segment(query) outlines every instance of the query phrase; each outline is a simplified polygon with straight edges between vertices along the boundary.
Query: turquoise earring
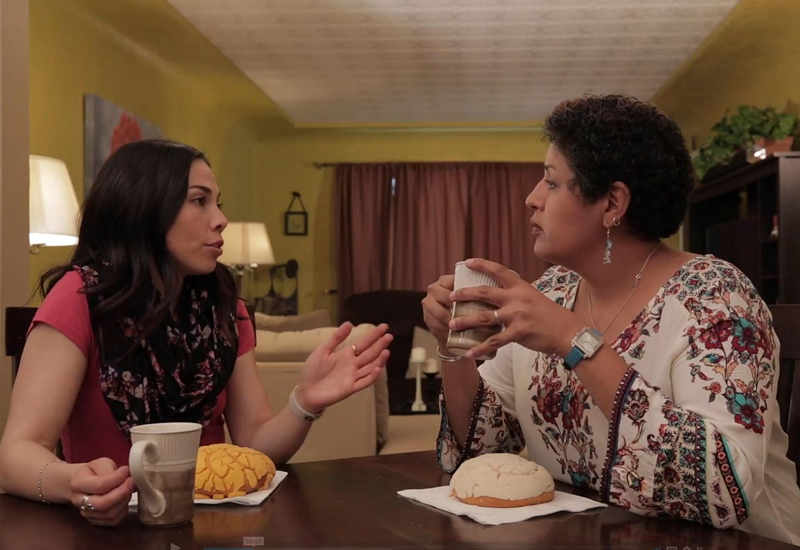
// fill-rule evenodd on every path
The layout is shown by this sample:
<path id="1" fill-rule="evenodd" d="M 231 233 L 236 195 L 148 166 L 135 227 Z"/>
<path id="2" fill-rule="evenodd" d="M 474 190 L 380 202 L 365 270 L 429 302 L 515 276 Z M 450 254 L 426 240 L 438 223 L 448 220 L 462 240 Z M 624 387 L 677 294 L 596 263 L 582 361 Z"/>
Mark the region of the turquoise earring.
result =
<path id="1" fill-rule="evenodd" d="M 607 226 L 607 231 L 605 247 L 605 251 L 603 261 L 603 265 L 609 265 L 612 263 L 611 256 L 611 251 L 613 244 L 611 238 L 611 229 L 612 225 L 616 227 L 620 224 L 617 222 L 616 217 L 614 217 L 611 225 Z"/>

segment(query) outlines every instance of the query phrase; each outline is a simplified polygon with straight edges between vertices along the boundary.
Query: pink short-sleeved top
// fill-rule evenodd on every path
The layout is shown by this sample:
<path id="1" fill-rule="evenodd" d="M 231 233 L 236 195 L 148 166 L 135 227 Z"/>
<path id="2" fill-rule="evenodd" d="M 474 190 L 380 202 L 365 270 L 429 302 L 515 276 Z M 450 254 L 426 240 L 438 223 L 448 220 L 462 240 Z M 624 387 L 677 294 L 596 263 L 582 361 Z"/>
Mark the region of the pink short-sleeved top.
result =
<path id="1" fill-rule="evenodd" d="M 31 330 L 39 323 L 50 325 L 74 343 L 87 358 L 87 370 L 67 424 L 60 437 L 66 461 L 70 463 L 88 462 L 101 457 L 111 458 L 118 466 L 127 465 L 131 444 L 120 429 L 107 404 L 100 388 L 99 369 L 99 352 L 92 329 L 87 298 L 81 291 L 84 284 L 79 272 L 70 271 L 56 284 L 38 309 L 31 326 Z M 200 445 L 207 445 L 225 442 L 223 413 L 226 405 L 226 393 L 223 389 L 218 397 L 216 407 L 208 424 L 203 430 Z M 255 347 L 255 334 L 244 304 L 240 301 L 237 306 L 237 315 L 245 319 L 237 321 L 239 340 L 237 358 Z"/>

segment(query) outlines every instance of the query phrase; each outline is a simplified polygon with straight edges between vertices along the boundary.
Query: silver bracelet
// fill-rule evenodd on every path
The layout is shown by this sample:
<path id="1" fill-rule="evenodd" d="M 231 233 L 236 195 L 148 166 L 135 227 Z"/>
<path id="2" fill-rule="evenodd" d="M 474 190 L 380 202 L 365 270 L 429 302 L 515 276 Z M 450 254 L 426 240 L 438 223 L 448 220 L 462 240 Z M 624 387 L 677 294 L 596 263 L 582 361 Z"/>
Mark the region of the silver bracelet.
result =
<path id="1" fill-rule="evenodd" d="M 455 356 L 450 356 L 442 354 L 442 353 L 439 346 L 437 346 L 437 353 L 439 357 L 442 361 L 450 363 L 454 363 L 459 361 L 463 359 L 463 357 Z"/>
<path id="2" fill-rule="evenodd" d="M 41 502 L 45 504 L 52 504 L 44 498 L 42 490 L 42 485 L 43 475 L 46 468 L 51 464 L 57 462 L 64 463 L 64 461 L 57 458 L 48 461 L 42 466 L 38 475 L 37 486 L 38 496 Z"/>
<path id="3" fill-rule="evenodd" d="M 308 412 L 302 407 L 300 405 L 297 400 L 296 395 L 297 386 L 296 385 L 290 394 L 288 405 L 291 412 L 300 419 L 310 422 L 312 422 L 320 418 L 324 414 L 324 410 L 316 414 Z"/>

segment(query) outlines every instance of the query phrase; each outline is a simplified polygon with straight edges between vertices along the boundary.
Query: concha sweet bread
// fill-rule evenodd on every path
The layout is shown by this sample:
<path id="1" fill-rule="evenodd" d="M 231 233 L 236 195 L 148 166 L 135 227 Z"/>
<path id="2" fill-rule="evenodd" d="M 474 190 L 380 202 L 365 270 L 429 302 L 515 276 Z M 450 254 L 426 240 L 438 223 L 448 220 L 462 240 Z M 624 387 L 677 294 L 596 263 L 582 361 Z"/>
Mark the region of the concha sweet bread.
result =
<path id="1" fill-rule="evenodd" d="M 215 444 L 199 448 L 197 459 L 195 483 L 195 499 L 220 499 L 245 495 L 252 492 L 266 489 L 275 475 L 276 469 L 272 460 L 262 453 L 253 449 L 227 444 Z"/>
<path id="2" fill-rule="evenodd" d="M 514 454 L 498 453 L 482 455 L 464 462 L 451 478 L 450 487 L 453 496 L 466 503 L 479 506 L 505 508 L 518 507 L 548 502 L 554 498 L 554 480 L 546 469 L 531 461 Z"/>

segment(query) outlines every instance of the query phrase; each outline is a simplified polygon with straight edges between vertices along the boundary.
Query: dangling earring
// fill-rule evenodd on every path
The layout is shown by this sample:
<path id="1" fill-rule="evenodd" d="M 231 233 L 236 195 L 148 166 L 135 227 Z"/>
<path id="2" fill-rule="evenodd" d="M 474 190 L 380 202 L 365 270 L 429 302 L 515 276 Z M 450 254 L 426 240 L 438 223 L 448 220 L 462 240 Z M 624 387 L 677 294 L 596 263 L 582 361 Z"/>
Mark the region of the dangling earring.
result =
<path id="1" fill-rule="evenodd" d="M 611 256 L 611 251 L 613 244 L 611 238 L 611 229 L 612 225 L 616 227 L 620 224 L 614 216 L 611 225 L 607 226 L 607 231 L 605 247 L 605 251 L 603 261 L 603 265 L 609 265 L 612 263 Z"/>

